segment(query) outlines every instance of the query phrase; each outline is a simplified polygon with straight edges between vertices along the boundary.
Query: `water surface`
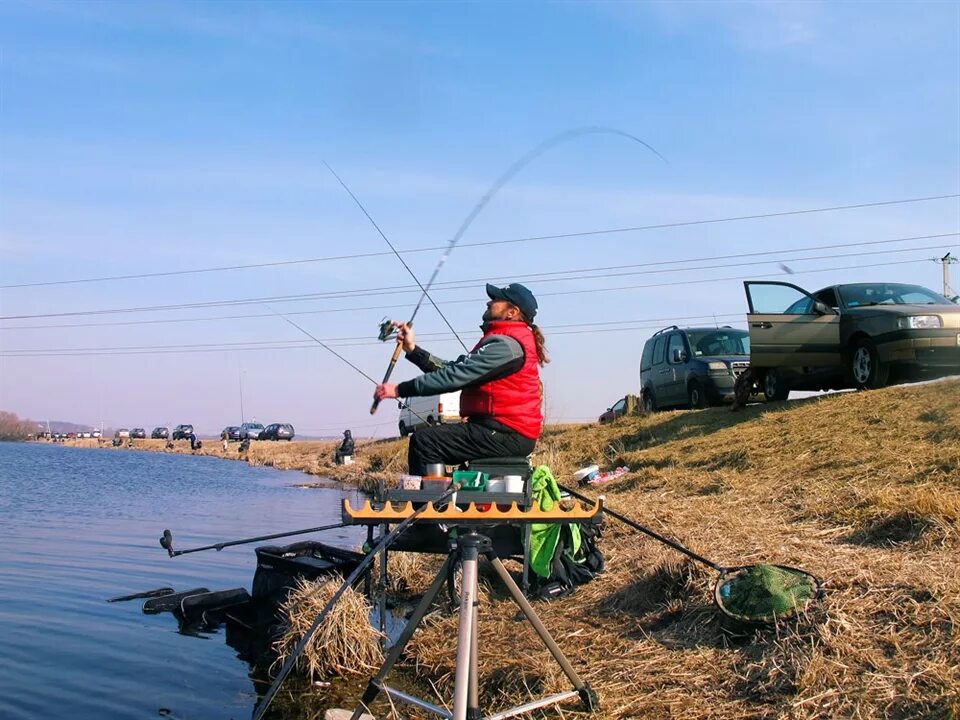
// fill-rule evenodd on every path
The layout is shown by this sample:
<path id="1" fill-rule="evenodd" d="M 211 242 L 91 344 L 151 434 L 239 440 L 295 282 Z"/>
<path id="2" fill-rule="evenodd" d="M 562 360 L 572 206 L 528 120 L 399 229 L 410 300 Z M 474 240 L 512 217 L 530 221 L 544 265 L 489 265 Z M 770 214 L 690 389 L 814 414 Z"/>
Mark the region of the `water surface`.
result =
<path id="1" fill-rule="evenodd" d="M 249 718 L 256 699 L 248 667 L 224 641 L 222 633 L 195 637 L 178 634 L 176 619 L 168 614 L 142 615 L 140 601 L 107 604 L 109 597 L 166 586 L 181 590 L 202 586 L 215 590 L 250 586 L 256 563 L 252 544 L 170 558 L 157 542 L 164 528 L 171 528 L 177 549 L 339 522 L 341 490 L 292 488 L 306 477 L 300 473 L 252 467 L 245 463 L 212 458 L 127 450 L 73 448 L 50 444 L 0 444 L 0 718 L 92 720 L 157 717 L 164 713 L 179 718 Z M 348 528 L 274 541 L 271 545 L 316 538 L 349 548 L 362 543 L 363 530 Z"/>

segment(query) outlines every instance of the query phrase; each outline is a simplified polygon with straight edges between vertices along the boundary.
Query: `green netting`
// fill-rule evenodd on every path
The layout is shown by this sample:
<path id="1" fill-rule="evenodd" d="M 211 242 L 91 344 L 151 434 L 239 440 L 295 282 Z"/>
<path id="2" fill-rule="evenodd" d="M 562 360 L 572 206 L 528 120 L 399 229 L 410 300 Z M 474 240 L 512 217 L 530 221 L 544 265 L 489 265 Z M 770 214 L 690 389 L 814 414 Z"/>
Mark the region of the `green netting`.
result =
<path id="1" fill-rule="evenodd" d="M 764 621 L 787 615 L 804 606 L 806 602 L 816 596 L 816 582 L 811 576 L 804 572 L 766 564 L 759 564 L 742 570 L 733 578 L 721 584 L 718 595 L 718 601 L 724 609 L 733 615 L 744 619 Z"/>

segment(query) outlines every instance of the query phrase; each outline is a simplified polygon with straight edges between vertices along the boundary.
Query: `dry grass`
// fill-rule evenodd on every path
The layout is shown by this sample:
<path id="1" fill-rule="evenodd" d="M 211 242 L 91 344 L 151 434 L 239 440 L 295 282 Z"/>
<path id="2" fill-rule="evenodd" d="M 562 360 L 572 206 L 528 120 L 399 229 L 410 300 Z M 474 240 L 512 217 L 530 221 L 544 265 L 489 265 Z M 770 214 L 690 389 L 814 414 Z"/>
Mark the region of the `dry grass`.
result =
<path id="1" fill-rule="evenodd" d="M 611 424 L 549 427 L 538 445 L 534 462 L 548 464 L 562 483 L 583 465 L 597 463 L 604 471 L 626 464 L 632 471 L 592 491 L 604 492 L 608 506 L 726 566 L 769 561 L 804 568 L 825 580 L 826 595 L 804 619 L 750 632 L 726 626 L 711 601 L 715 572 L 609 518 L 601 546 L 609 561 L 606 573 L 571 596 L 535 607 L 577 670 L 601 696 L 598 718 L 773 719 L 960 720 L 960 381 L 950 381 L 820 397 L 791 403 L 752 406 L 736 414 L 722 408 L 628 417 Z M 526 623 L 517 623 L 513 604 L 494 588 L 480 606 L 481 702 L 486 712 L 569 686 L 566 679 Z M 413 638 L 405 663 L 451 697 L 456 619 L 433 613 Z M 318 447 L 304 452 L 316 474 L 389 480 L 404 469 L 406 441 L 396 440 L 363 444 L 355 469 L 317 465 Z M 282 455 L 269 456 L 254 442 L 250 456 L 279 467 Z M 294 452 L 297 442 L 273 452 Z M 333 442 L 322 450 L 332 458 Z"/>
<path id="2" fill-rule="evenodd" d="M 294 668 L 310 679 L 336 676 L 367 674 L 374 672 L 382 662 L 379 632 L 372 627 L 369 620 L 371 608 L 365 596 L 352 588 L 347 588 L 306 645 Z M 300 580 L 281 608 L 282 617 L 286 618 L 287 627 L 282 637 L 275 642 L 273 648 L 278 656 L 274 667 L 280 667 L 296 647 L 321 611 L 344 581 L 336 576 L 329 580 Z"/>

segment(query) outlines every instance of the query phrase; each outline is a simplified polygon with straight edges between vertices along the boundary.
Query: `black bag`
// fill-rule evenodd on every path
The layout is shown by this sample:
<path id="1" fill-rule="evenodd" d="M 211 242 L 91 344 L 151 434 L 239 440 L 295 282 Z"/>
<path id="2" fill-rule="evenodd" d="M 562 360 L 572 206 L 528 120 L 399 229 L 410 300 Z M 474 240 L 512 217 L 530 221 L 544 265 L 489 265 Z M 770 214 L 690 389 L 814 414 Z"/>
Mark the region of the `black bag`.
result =
<path id="1" fill-rule="evenodd" d="M 571 549 L 572 543 L 571 524 L 565 524 L 561 526 L 558 542 L 550 566 L 550 576 L 546 578 L 538 578 L 534 589 L 535 595 L 541 599 L 552 599 L 569 594 L 576 586 L 592 581 L 596 575 L 602 572 L 605 564 L 604 557 L 598 546 L 598 540 L 601 535 L 602 525 L 602 517 L 579 524 L 581 543 L 575 556 Z"/>

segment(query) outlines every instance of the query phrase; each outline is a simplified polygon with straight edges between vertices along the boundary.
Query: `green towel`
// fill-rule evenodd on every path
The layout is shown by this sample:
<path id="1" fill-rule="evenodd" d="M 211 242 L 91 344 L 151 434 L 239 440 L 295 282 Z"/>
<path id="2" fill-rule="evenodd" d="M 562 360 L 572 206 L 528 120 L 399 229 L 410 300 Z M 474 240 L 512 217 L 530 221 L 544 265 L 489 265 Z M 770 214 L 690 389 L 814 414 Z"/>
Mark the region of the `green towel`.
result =
<path id="1" fill-rule="evenodd" d="M 549 578 L 551 562 L 556 549 L 562 527 L 560 523 L 533 523 L 531 527 L 530 548 L 530 566 L 536 574 L 544 578 Z M 547 466 L 538 466 L 530 477 L 533 502 L 543 511 L 551 511 L 561 496 L 556 480 Z M 572 542 L 569 550 L 575 557 L 580 547 L 580 536 L 579 527 L 575 524 L 569 524 Z"/>

